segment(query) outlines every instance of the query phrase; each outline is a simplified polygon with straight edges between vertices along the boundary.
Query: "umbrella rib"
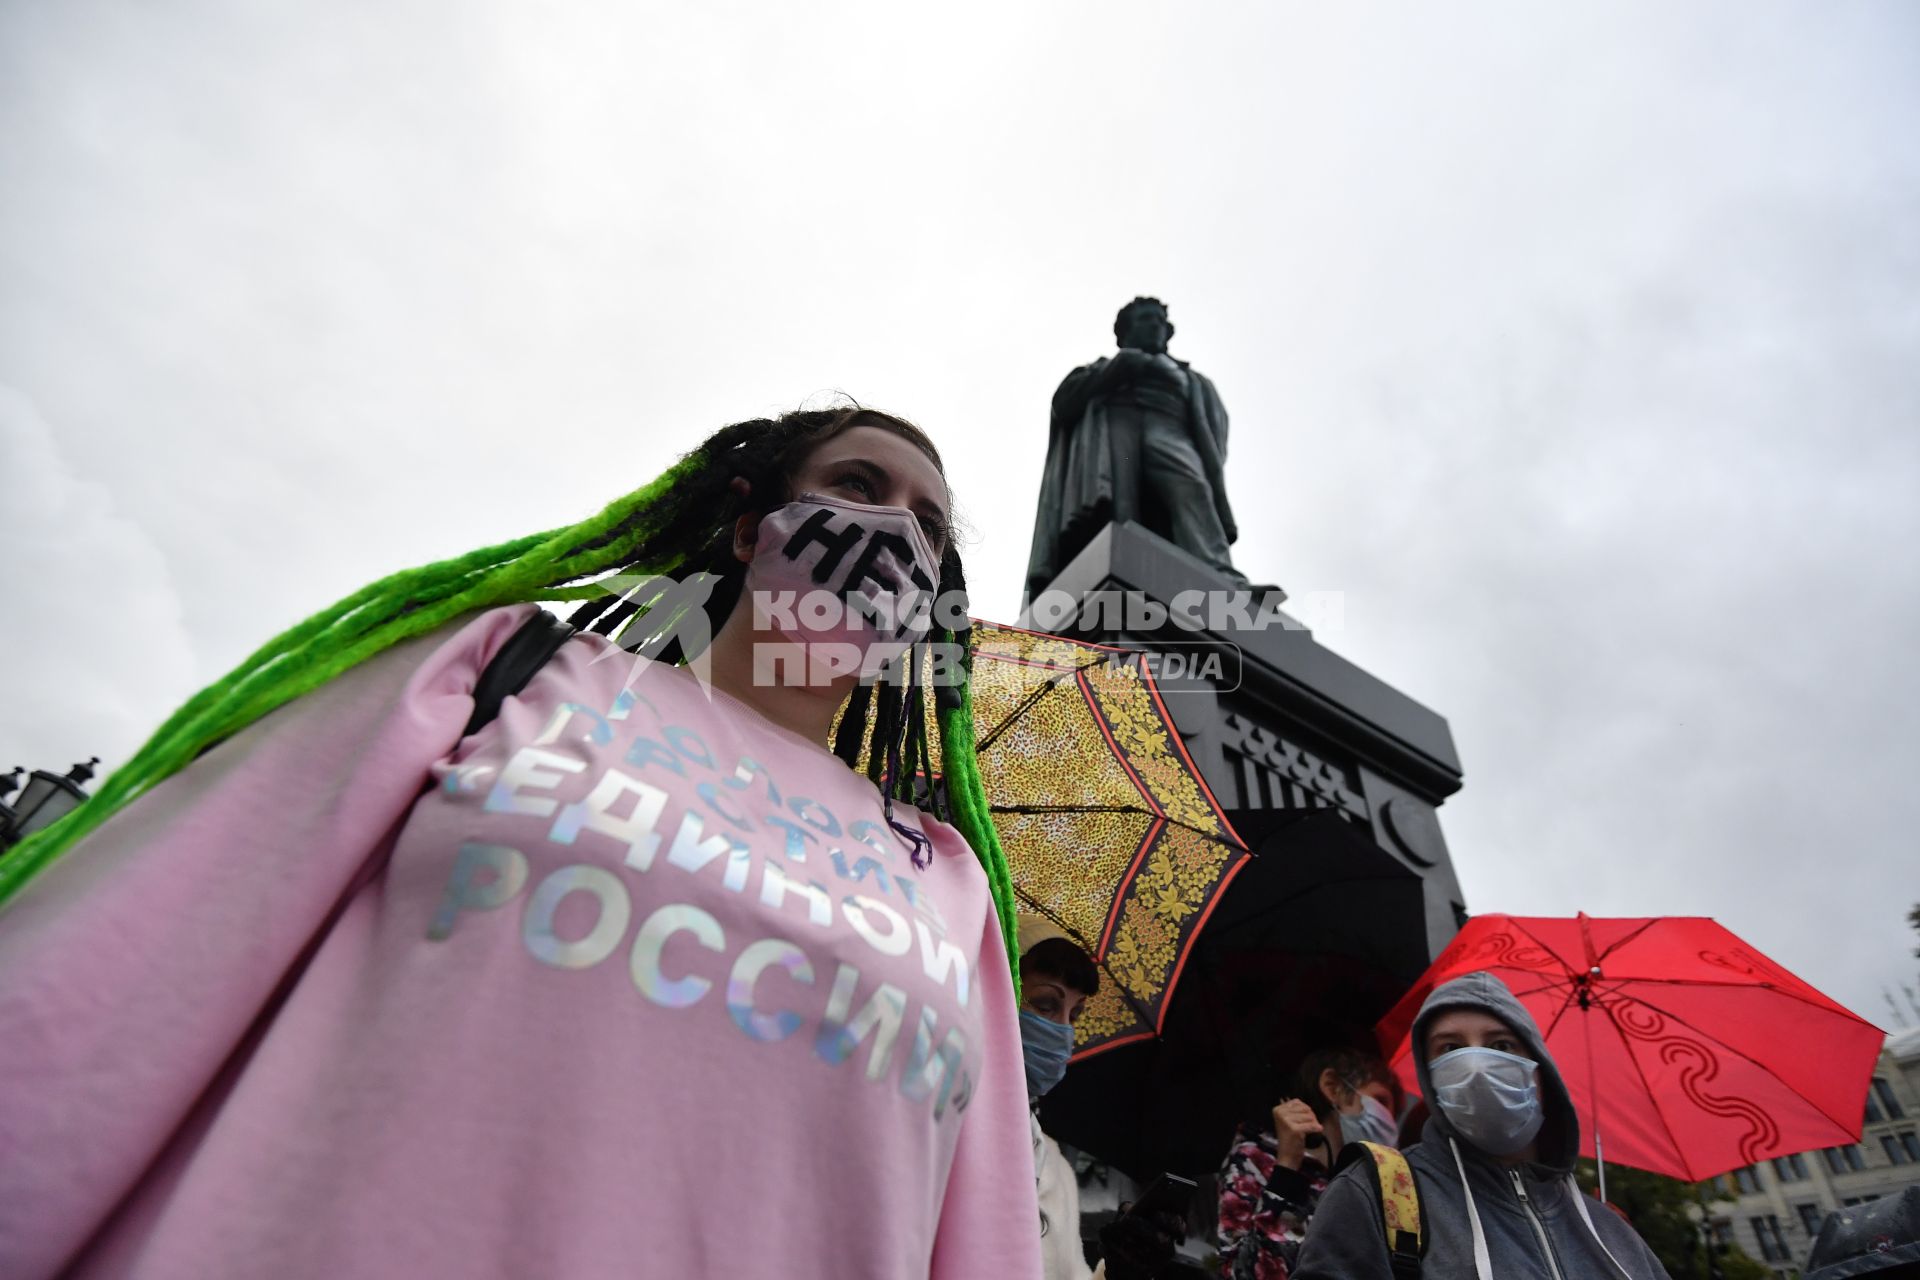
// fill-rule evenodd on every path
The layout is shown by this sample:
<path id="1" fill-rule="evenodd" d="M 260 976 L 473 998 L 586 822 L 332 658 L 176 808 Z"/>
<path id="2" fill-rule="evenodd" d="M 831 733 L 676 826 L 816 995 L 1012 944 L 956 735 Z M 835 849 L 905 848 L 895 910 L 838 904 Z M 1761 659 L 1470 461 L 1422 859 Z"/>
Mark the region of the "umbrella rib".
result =
<path id="1" fill-rule="evenodd" d="M 1518 1000 L 1524 1000 L 1525 997 L 1550 991 L 1556 986 L 1564 984 L 1566 980 L 1543 975 L 1545 980 L 1538 986 L 1516 991 L 1510 984 L 1508 990 Z M 1409 1027 L 1406 1036 L 1410 1053 L 1414 1051 L 1411 1039 L 1411 1027 Z M 1542 1032 L 1542 1044 L 1551 1032 L 1551 1027 Z M 1568 1002 L 1571 1002 L 1573 988 L 1568 984 Z M 1557 1025 L 1559 1014 L 1555 1014 L 1555 1025 Z M 1562 1011 L 1566 1008 L 1563 1002 Z"/>
<path id="2" fill-rule="evenodd" d="M 1636 939 L 1659 922 L 1660 918 L 1653 918 L 1646 921 L 1639 927 L 1609 946 L 1599 954 L 1598 960 L 1603 961 L 1619 949 Z"/>
<path id="3" fill-rule="evenodd" d="M 1776 1072 L 1766 1067 L 1746 1052 L 1728 1043 L 1716 1035 L 1640 996 L 1622 996 L 1618 999 L 1633 1001 L 1672 1021 L 1747 1063 L 1765 1076 L 1778 1082 L 1828 1120 L 1846 1130 L 1846 1124 L 1810 1101 L 1805 1095 L 1787 1085 Z"/>
<path id="4" fill-rule="evenodd" d="M 1018 704 L 982 739 L 976 742 L 975 756 L 982 754 L 996 743 L 1000 736 L 1017 720 L 1047 693 L 1058 689 L 1062 680 L 1068 677 L 1077 677 L 1080 668 L 1062 671 L 1051 676 Z"/>
<path id="5" fill-rule="evenodd" d="M 1142 806 L 1120 804 L 1100 805 L 1042 804 L 1038 805 L 989 805 L 992 813 L 1027 814 L 1096 813 L 1121 813 L 1138 814 L 1184 829 L 1233 849 L 1250 852 L 1226 835 L 1189 824 Z"/>
<path id="6" fill-rule="evenodd" d="M 981 755 L 994 746 L 1002 735 L 1027 711 L 1050 692 L 1058 691 L 1070 679 L 1078 683 L 1086 671 L 1106 664 L 1110 660 L 1102 655 L 1072 668 L 1058 669 L 1003 717 L 975 746 L 975 756 Z M 1159 811 L 1154 799 L 1137 777 L 1134 781 L 1148 807 L 1130 806 L 990 806 L 993 812 L 1022 813 L 1076 812 L 1135 812 L 1148 813 L 1207 838 L 1213 839 L 1236 849 L 1247 850 L 1247 846 L 1236 838 L 1173 819 Z M 1131 777 L 1132 771 L 1116 751 L 1115 757 Z M 1178 743 L 1178 735 L 1173 733 L 1174 741 Z"/>
<path id="7" fill-rule="evenodd" d="M 1841 1015 L 1861 1025 L 1871 1027 L 1871 1023 L 1843 1006 L 1822 995 L 1819 1001 L 1769 982 L 1753 982 L 1749 983 L 1696 979 L 1636 978 L 1608 979 L 1608 990 L 1635 999 L 1639 997 L 1625 995 L 1628 984 L 1651 983 L 1665 986 L 1764 991 L 1781 998 L 1794 1000 L 1825 1013 Z"/>
<path id="8" fill-rule="evenodd" d="M 1017 896 L 1065 932 L 1113 981 L 1114 988 L 1147 1030 L 1148 1035 L 1158 1038 L 1158 1033 L 1154 1028 L 1154 1020 L 1149 1012 L 1106 963 L 1105 958 L 1095 957 L 1093 947 L 1046 906 L 1016 887 Z"/>
<path id="9" fill-rule="evenodd" d="M 1625 1056 L 1635 1072 L 1652 1105 L 1654 1113 L 1676 1159 L 1690 1176 L 1693 1171 L 1692 1164 L 1683 1151 L 1678 1137 L 1662 1105 L 1661 1095 L 1653 1089 L 1637 1056 L 1633 1051 L 1628 1037 L 1620 1027 L 1611 1009 L 1602 1003 L 1601 1008 L 1606 1015 L 1606 1022 L 1614 1031 L 1620 1042 Z M 1598 1084 L 1590 1079 L 1588 1088 L 1597 1090 Z"/>
<path id="10" fill-rule="evenodd" d="M 1075 672 L 1074 679 L 1082 697 L 1113 757 L 1138 795 L 1146 802 L 1156 817 L 1164 816 L 1164 808 L 1117 739 L 1111 716 L 1102 709 L 1083 670 Z M 1167 725 L 1168 730 L 1177 742 L 1177 734 Z"/>
<path id="11" fill-rule="evenodd" d="M 1575 989 L 1569 986 L 1564 1000 L 1555 1012 L 1550 1025 L 1542 1030 L 1542 1045 L 1549 1039 L 1569 1008 L 1576 1003 Z M 1532 994 L 1549 989 L 1541 986 L 1526 994 Z M 1514 992 L 1516 999 L 1521 998 L 1521 993 Z"/>
<path id="12" fill-rule="evenodd" d="M 1762 990 L 1783 998 L 1792 999 L 1831 1014 L 1839 1014 L 1865 1025 L 1873 1025 L 1849 1009 L 1821 996 L 1826 1003 L 1821 1003 L 1807 996 L 1769 982 L 1740 982 L 1700 979 L 1636 977 L 1608 978 L 1609 989 L 1624 991 L 1626 984 L 1651 983 L 1663 986 L 1714 988 L 1733 990 Z"/>
<path id="13" fill-rule="evenodd" d="M 1573 985 L 1562 978 L 1545 976 L 1541 985 L 1528 988 L 1523 991 L 1515 990 L 1509 985 L 1509 990 L 1517 999 L 1536 994 L 1553 990 L 1555 987 L 1566 986 L 1570 993 L 1573 989 Z"/>
<path id="14" fill-rule="evenodd" d="M 1508 920 L 1518 931 L 1524 934 L 1565 969 L 1570 979 L 1576 972 L 1555 949 L 1548 945 L 1529 929 L 1522 925 L 1517 918 L 1509 916 Z"/>
<path id="15" fill-rule="evenodd" d="M 1017 813 L 1101 812 L 1141 813 L 1156 817 L 1162 816 L 1142 806 L 1126 804 L 996 804 L 989 807 L 994 812 Z"/>

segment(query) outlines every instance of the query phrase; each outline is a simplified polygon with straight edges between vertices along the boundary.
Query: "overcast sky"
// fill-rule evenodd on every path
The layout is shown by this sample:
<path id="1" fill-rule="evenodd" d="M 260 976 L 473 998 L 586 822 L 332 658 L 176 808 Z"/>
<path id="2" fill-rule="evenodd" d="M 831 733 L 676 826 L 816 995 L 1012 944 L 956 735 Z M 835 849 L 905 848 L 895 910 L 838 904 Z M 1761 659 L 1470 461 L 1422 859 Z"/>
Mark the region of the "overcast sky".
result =
<path id="1" fill-rule="evenodd" d="M 1877 1023 L 1894 1025 L 1881 991 L 1920 975 L 1903 914 L 1920 896 L 1913 822 L 1920 596 L 1920 9 L 1908 3 L 1017 5 L 338 3 L 299 6 L 10 0 L 0 24 L 0 766 L 123 758 L 169 709 L 281 627 L 389 570 L 577 519 L 643 481 L 716 426 L 840 390 L 920 420 L 943 446 L 965 516 L 978 612 L 1009 619 L 1021 584 L 1053 386 L 1109 345 L 1113 310 L 1137 292 L 1169 300 L 1179 354 L 1216 379 L 1233 419 L 1229 472 L 1245 570 L 1295 593 L 1343 592 L 1345 625 L 1321 639 L 1451 719 L 1468 781 L 1441 812 L 1471 909 L 1536 914 L 1709 914 Z"/>

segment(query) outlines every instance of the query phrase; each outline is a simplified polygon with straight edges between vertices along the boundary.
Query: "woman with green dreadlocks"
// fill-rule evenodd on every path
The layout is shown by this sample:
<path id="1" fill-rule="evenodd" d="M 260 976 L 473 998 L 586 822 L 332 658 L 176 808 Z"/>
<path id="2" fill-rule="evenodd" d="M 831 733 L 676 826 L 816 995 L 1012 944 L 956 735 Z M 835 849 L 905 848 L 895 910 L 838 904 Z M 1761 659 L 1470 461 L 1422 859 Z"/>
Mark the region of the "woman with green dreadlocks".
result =
<path id="1" fill-rule="evenodd" d="M 0 1275 L 218 1277 L 1039 1276 L 1007 873 L 979 785 L 965 678 L 940 682 L 930 646 L 965 653 L 965 611 L 930 604 L 965 590 L 938 453 L 912 424 L 856 407 L 728 426 L 661 478 L 584 522 L 385 579 L 286 632 L 183 707 L 85 806 L 0 861 Z M 579 600 L 572 637 L 533 601 Z M 933 679 L 941 785 L 931 777 L 926 680 Z"/>

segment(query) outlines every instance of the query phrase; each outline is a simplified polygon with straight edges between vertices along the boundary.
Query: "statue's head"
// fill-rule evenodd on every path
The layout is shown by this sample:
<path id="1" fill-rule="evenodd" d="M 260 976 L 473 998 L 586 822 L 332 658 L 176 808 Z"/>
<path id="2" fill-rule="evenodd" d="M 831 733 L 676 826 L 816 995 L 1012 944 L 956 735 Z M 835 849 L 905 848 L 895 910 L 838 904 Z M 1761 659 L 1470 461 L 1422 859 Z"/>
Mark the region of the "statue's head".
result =
<path id="1" fill-rule="evenodd" d="M 1120 310 L 1114 322 L 1114 333 L 1119 346 L 1158 354 L 1164 352 L 1175 331 L 1168 317 L 1166 305 L 1156 298 L 1142 296 L 1135 298 Z"/>

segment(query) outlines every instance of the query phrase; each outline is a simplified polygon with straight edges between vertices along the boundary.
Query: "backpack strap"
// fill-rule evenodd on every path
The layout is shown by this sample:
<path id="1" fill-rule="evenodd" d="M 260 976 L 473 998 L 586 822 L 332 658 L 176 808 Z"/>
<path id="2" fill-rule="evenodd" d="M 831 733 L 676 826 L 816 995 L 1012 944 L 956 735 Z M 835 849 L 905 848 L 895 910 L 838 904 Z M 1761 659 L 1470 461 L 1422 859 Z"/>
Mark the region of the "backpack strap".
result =
<path id="1" fill-rule="evenodd" d="M 575 632 L 576 628 L 543 609 L 538 609 L 508 639 L 480 673 L 473 692 L 474 708 L 462 736 L 469 736 L 496 719 L 505 700 L 521 692 L 534 675 Z"/>
<path id="2" fill-rule="evenodd" d="M 1348 1143 L 1339 1163 L 1342 1167 L 1350 1163 L 1366 1163 L 1380 1198 L 1383 1228 L 1395 1280 L 1419 1280 L 1426 1241 L 1422 1227 L 1422 1208 L 1414 1175 L 1405 1156 L 1395 1148 L 1371 1142 Z"/>

